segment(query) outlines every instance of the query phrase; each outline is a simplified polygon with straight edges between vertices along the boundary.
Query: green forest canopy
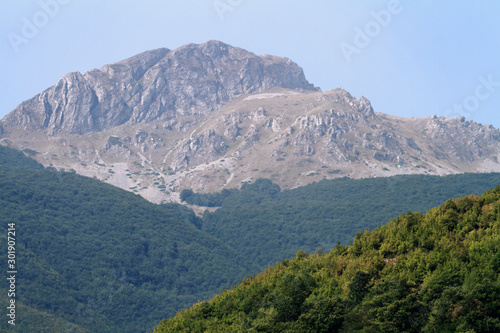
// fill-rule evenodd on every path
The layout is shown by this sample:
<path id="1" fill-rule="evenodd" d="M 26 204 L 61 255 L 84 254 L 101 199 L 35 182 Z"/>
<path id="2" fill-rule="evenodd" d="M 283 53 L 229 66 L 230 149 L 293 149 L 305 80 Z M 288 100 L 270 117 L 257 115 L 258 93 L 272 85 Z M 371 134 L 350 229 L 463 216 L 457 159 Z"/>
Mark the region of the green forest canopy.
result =
<path id="1" fill-rule="evenodd" d="M 385 178 L 356 179 L 343 178 L 332 180 L 326 180 L 291 190 L 280 191 L 279 186 L 266 179 L 260 179 L 251 184 L 246 184 L 239 190 L 225 190 L 220 193 L 204 194 L 193 194 L 190 198 L 197 198 L 203 201 L 209 199 L 219 202 L 220 208 L 212 213 L 206 212 L 202 219 L 202 230 L 216 237 L 245 255 L 247 259 L 258 264 L 262 268 L 287 258 L 292 258 L 299 248 L 311 253 L 320 248 L 328 251 L 339 242 L 346 244 L 351 242 L 356 233 L 367 228 L 375 229 L 402 213 L 409 211 L 424 212 L 448 199 L 471 194 L 479 194 L 500 184 L 500 173 L 490 174 L 467 174 L 443 176 L 410 175 Z M 197 202 L 187 201 L 193 204 Z"/>
<path id="2" fill-rule="evenodd" d="M 254 277 L 245 279 L 240 285 L 224 292 L 207 302 L 199 302 L 189 309 L 180 312 L 174 318 L 163 320 L 154 333 L 179 332 L 237 332 L 241 331 L 264 332 L 490 332 L 500 332 L 500 186 L 478 197 L 474 195 L 446 201 L 443 205 L 429 210 L 426 214 L 409 212 L 372 231 L 358 232 L 351 246 L 340 245 L 328 252 L 309 254 L 300 250 L 293 260 L 286 259 Z"/>
<path id="3" fill-rule="evenodd" d="M 170 315 L 200 299 L 207 299 L 216 291 L 234 284 L 250 272 L 258 269 L 232 249 L 213 237 L 199 230 L 196 226 L 198 220 L 192 211 L 181 205 L 155 205 L 138 196 L 96 180 L 69 173 L 45 170 L 20 153 L 0 146 L 0 220 L 3 226 L 14 221 L 16 226 L 18 265 L 23 269 L 17 280 L 17 303 L 30 311 L 19 311 L 17 331 L 32 332 L 27 322 L 43 316 L 47 333 L 59 325 L 55 322 L 65 321 L 92 332 L 137 332 L 150 330 L 163 318 Z M 1 233 L 0 246 L 6 245 L 6 233 Z M 221 275 L 221 267 L 231 267 Z M 1 321 L 0 328 L 6 328 L 6 321 Z M 36 331 L 44 331 L 43 326 Z"/>

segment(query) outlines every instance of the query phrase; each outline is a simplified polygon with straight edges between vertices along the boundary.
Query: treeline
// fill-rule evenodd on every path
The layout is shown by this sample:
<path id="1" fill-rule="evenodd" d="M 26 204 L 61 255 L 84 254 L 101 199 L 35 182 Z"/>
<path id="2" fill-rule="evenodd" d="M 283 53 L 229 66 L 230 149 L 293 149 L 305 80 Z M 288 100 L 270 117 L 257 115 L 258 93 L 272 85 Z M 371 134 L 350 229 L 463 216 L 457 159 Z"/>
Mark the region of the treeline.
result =
<path id="1" fill-rule="evenodd" d="M 254 277 L 245 279 L 240 285 L 217 296 L 208 302 L 201 302 L 169 319 L 163 320 L 154 333 L 177 332 L 237 332 L 244 331 L 269 332 L 500 332 L 500 186 L 479 196 L 472 195 L 447 201 L 442 205 L 429 211 L 425 214 L 409 212 L 372 231 L 359 232 L 350 246 L 339 245 L 327 253 L 308 254 L 300 250 L 293 260 L 287 259 Z"/>

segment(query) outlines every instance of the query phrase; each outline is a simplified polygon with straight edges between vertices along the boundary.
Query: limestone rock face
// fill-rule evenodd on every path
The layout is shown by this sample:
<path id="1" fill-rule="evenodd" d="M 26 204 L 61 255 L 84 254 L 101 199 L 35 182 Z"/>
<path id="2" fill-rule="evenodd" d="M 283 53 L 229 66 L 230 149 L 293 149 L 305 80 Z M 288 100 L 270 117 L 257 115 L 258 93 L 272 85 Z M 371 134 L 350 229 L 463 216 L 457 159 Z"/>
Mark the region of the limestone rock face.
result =
<path id="1" fill-rule="evenodd" d="M 242 94 L 262 91 L 275 87 L 306 90 L 318 90 L 307 81 L 301 68 L 289 59 L 271 56 L 258 56 L 248 51 L 215 41 L 210 41 L 203 44 L 190 44 L 174 50 L 160 49 L 145 52 L 125 60 L 83 73 L 76 72 L 67 74 L 55 85 L 29 100 L 25 101 L 3 119 L 2 123 L 7 127 L 21 125 L 30 130 L 47 128 L 56 131 L 63 130 L 70 133 L 81 134 L 106 130 L 124 124 L 142 123 L 158 120 L 166 120 L 179 116 L 206 114 L 218 109 L 233 98 Z"/>
<path id="2" fill-rule="evenodd" d="M 466 121 L 463 117 L 450 119 L 442 117 L 430 117 L 423 121 L 419 124 L 426 137 L 436 143 L 439 150 L 434 153 L 435 157 L 440 159 L 457 158 L 461 161 L 470 163 L 482 160 L 486 156 L 482 153 L 497 145 L 500 138 L 500 134 L 498 130 L 492 126 L 487 126 L 471 121 Z"/>
<path id="3" fill-rule="evenodd" d="M 198 165 L 207 162 L 211 162 L 223 156 L 225 151 L 228 147 L 225 143 L 224 138 L 213 130 L 209 130 L 209 131 L 193 139 L 189 139 L 177 152 L 174 160 L 171 166 L 173 170 L 178 170 L 185 168 L 189 165 Z"/>

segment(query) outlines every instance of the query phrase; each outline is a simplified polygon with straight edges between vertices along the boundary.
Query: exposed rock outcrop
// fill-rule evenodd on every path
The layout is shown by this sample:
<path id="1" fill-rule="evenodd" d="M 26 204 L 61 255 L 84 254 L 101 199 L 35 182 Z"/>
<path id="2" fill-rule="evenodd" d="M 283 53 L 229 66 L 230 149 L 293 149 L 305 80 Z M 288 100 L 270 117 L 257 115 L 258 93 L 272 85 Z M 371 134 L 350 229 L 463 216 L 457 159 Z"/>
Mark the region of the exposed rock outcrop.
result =
<path id="1" fill-rule="evenodd" d="M 289 59 L 265 55 L 259 56 L 245 50 L 216 41 L 210 41 L 203 44 L 190 44 L 174 50 L 160 49 L 145 52 L 125 60 L 83 73 L 76 72 L 65 75 L 57 84 L 31 99 L 24 102 L 2 120 L 3 124 L 8 127 L 21 125 L 28 130 L 42 129 L 46 128 L 78 134 L 103 131 L 126 123 L 130 124 L 164 120 L 179 116 L 206 114 L 218 109 L 233 98 L 242 94 L 262 91 L 275 87 L 305 90 L 318 90 L 307 81 L 301 68 Z"/>
<path id="2" fill-rule="evenodd" d="M 225 143 L 224 138 L 213 130 L 209 130 L 209 131 L 193 139 L 189 139 L 177 152 L 171 166 L 173 170 L 179 170 L 187 167 L 191 165 L 196 165 L 213 161 L 223 156 L 225 151 L 228 147 Z"/>

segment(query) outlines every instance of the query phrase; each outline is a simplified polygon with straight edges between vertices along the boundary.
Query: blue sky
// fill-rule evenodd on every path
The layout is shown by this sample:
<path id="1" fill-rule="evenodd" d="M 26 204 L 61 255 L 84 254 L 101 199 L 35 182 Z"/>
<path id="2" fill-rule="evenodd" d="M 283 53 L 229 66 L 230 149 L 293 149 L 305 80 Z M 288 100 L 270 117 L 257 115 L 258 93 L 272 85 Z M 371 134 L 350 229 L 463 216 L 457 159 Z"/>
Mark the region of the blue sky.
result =
<path id="1" fill-rule="evenodd" d="M 301 66 L 310 82 L 325 90 L 343 87 L 356 97 L 365 96 L 371 101 L 376 111 L 406 117 L 423 117 L 432 115 L 461 116 L 500 128 L 500 0 L 473 1 L 385 0 L 360 1 L 304 0 L 145 0 L 141 1 L 121 0 L 98 1 L 92 0 L 38 0 L 34 1 L 0 0 L 0 118 L 20 103 L 53 85 L 66 73 L 74 71 L 82 72 L 121 60 L 143 51 L 163 47 L 173 49 L 188 43 L 200 43 L 213 39 L 246 49 L 257 54 L 269 54 L 288 57 Z"/>

